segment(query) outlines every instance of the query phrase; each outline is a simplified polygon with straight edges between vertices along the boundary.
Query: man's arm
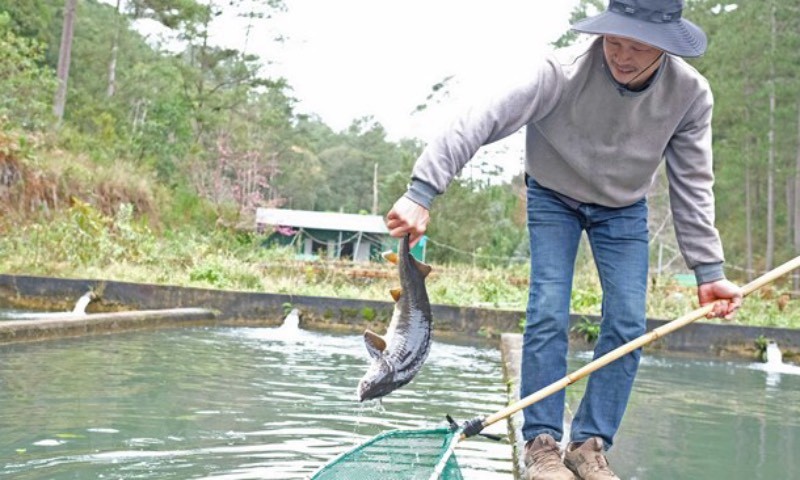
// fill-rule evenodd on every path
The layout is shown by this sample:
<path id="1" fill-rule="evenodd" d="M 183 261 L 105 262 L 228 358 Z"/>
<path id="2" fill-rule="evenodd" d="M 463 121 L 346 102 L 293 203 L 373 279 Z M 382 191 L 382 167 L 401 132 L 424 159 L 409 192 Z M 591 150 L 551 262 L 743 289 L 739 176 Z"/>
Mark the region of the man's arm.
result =
<path id="1" fill-rule="evenodd" d="M 681 250 L 688 266 L 694 270 L 698 285 L 698 299 L 701 306 L 717 302 L 708 317 L 731 319 L 742 303 L 743 296 L 740 288 L 725 278 L 723 267 L 724 256 L 720 237 L 714 225 L 715 217 L 714 195 L 712 190 L 714 179 L 712 164 L 711 125 L 713 98 L 710 90 L 706 90 L 696 101 L 683 124 L 673 137 L 667 150 L 667 172 L 670 185 L 670 200 L 676 232 Z"/>
<path id="2" fill-rule="evenodd" d="M 387 215 L 386 223 L 392 237 L 401 237 L 409 233 L 412 247 L 426 231 L 431 206 L 436 196 L 443 193 L 451 181 L 482 146 L 502 139 L 521 129 L 527 124 L 547 114 L 554 106 L 559 98 L 561 86 L 560 78 L 561 72 L 556 60 L 551 57 L 541 61 L 522 81 L 512 83 L 507 90 L 489 96 L 488 100 L 473 106 L 465 111 L 427 145 L 413 167 L 411 183 L 406 194 L 397 200 Z"/>

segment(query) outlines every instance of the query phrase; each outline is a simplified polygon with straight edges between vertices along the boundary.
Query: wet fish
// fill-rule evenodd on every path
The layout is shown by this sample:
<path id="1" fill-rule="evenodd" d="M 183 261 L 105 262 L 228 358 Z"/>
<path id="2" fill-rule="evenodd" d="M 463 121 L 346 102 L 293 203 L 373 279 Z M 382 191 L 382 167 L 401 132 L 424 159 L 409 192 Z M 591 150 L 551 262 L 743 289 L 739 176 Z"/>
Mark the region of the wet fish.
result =
<path id="1" fill-rule="evenodd" d="M 391 321 L 386 333 L 383 337 L 370 330 L 365 330 L 364 337 L 367 350 L 373 361 L 359 383 L 357 393 L 360 401 L 380 398 L 409 383 L 421 369 L 429 353 L 432 335 L 432 318 L 430 305 L 425 284 L 425 277 L 430 273 L 431 267 L 416 260 L 410 253 L 409 238 L 407 234 L 400 242 L 397 254 L 389 252 L 383 254 L 384 258 L 398 266 L 401 288 L 392 290 L 391 294 L 396 303 Z"/>

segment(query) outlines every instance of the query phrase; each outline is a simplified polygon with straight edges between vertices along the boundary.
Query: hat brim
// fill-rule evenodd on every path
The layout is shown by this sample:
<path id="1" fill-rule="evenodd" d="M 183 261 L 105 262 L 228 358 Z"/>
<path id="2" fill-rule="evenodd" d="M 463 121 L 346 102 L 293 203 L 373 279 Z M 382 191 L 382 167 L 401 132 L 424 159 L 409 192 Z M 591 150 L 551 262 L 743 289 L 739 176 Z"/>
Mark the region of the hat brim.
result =
<path id="1" fill-rule="evenodd" d="M 707 47 L 707 38 L 704 32 L 695 24 L 685 19 L 668 23 L 657 23 L 644 21 L 609 11 L 578 21 L 572 26 L 573 30 L 584 33 L 619 36 L 629 38 L 652 46 L 671 54 L 683 57 L 698 57 L 703 55 Z"/>

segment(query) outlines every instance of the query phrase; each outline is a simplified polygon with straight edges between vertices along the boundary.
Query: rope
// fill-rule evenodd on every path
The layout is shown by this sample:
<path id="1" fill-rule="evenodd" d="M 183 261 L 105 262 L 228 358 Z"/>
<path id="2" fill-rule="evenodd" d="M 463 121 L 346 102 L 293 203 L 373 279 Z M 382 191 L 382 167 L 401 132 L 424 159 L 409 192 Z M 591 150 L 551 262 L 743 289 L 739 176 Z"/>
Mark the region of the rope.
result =
<path id="1" fill-rule="evenodd" d="M 526 261 L 530 258 L 526 256 L 507 256 L 489 255 L 481 254 L 460 249 L 444 243 L 436 241 L 428 237 L 427 241 L 436 246 L 464 255 L 469 256 L 473 258 L 501 260 L 507 262 L 522 262 Z M 676 254 L 666 264 L 662 266 L 662 270 L 668 269 L 677 259 L 681 258 L 682 255 L 679 249 L 663 242 L 661 245 L 664 249 Z M 726 262 L 724 268 L 740 272 L 754 274 L 758 274 L 760 270 L 750 269 Z"/>
<path id="2" fill-rule="evenodd" d="M 427 236 L 427 242 L 438 247 L 442 248 L 477 259 L 483 259 L 500 260 L 507 263 L 514 262 L 523 262 L 528 260 L 529 256 L 511 256 L 489 255 L 467 251 L 432 239 Z M 739 266 L 726 262 L 724 268 L 744 273 L 753 274 L 759 274 L 758 270 Z M 327 241 L 316 238 L 301 227 L 292 240 L 291 245 L 303 234 L 317 243 L 327 245 Z M 661 247 L 676 254 L 680 254 L 680 250 L 666 243 L 661 243 Z M 356 233 L 346 239 L 341 240 L 338 244 L 345 244 L 357 239 L 360 233 Z M 374 235 L 367 233 L 362 233 L 362 238 L 371 240 L 377 242 L 381 240 Z M 675 255 L 661 268 L 664 270 L 668 269 L 680 255 Z"/>
<path id="3" fill-rule="evenodd" d="M 320 244 L 327 245 L 328 241 L 326 240 L 321 240 L 315 237 L 302 228 L 298 229 L 298 234 L 302 233 L 303 234 L 310 238 L 315 242 Z M 341 241 L 337 243 L 343 244 L 348 243 L 359 236 L 359 232 L 358 232 L 348 238 Z M 362 234 L 366 236 L 370 234 Z"/>
<path id="4" fill-rule="evenodd" d="M 458 253 L 470 256 L 474 258 L 495 259 L 504 260 L 525 261 L 529 260 L 527 256 L 504 256 L 488 255 L 480 254 L 463 250 L 440 242 L 435 241 L 428 237 L 427 241 L 432 244 Z"/>

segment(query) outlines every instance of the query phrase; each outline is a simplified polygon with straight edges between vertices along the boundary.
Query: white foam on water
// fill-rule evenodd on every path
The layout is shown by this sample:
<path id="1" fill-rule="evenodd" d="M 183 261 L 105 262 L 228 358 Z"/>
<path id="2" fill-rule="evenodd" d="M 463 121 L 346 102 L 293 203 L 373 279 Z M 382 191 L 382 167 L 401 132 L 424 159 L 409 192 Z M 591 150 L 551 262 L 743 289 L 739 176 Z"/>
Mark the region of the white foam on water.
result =
<path id="1" fill-rule="evenodd" d="M 0 315 L 0 318 L 4 318 L 12 320 L 32 320 L 55 319 L 80 317 L 88 314 L 84 311 L 90 303 L 97 298 L 96 294 L 92 291 L 88 291 L 77 300 L 75 305 L 71 311 L 49 312 L 22 312 L 20 313 L 10 312 L 4 315 Z"/>
<path id="2" fill-rule="evenodd" d="M 769 374 L 779 374 L 800 375 L 800 366 L 784 363 L 782 357 L 782 353 L 776 342 L 770 341 L 767 346 L 766 353 L 766 362 L 758 364 L 752 365 L 751 368 L 765 371 Z"/>
<path id="3" fill-rule="evenodd" d="M 300 330 L 299 324 L 300 322 L 299 313 L 299 309 L 294 308 L 290 312 L 285 318 L 283 323 L 279 329 L 285 331 L 292 331 L 296 332 Z"/>
<path id="4" fill-rule="evenodd" d="M 277 340 L 285 342 L 298 342 L 305 341 L 307 338 L 304 331 L 300 328 L 299 310 L 295 308 L 285 317 L 283 324 L 279 327 L 267 332 L 269 339 Z"/>
<path id="5" fill-rule="evenodd" d="M 162 445 L 165 441 L 155 438 L 141 437 L 139 438 L 131 438 L 126 442 L 129 446 L 134 447 L 143 447 Z"/>
<path id="6" fill-rule="evenodd" d="M 62 445 L 67 442 L 61 440 L 51 439 L 45 439 L 33 443 L 33 445 L 40 446 L 58 446 Z"/>
<path id="7" fill-rule="evenodd" d="M 89 291 L 80 297 L 73 309 L 72 313 L 81 314 L 85 314 L 86 307 L 97 297 L 93 291 Z"/>

